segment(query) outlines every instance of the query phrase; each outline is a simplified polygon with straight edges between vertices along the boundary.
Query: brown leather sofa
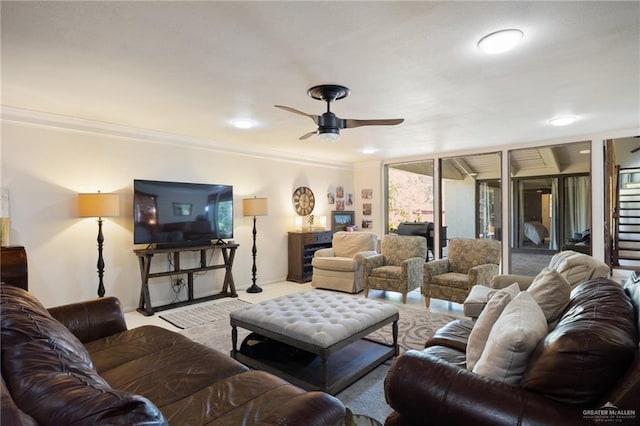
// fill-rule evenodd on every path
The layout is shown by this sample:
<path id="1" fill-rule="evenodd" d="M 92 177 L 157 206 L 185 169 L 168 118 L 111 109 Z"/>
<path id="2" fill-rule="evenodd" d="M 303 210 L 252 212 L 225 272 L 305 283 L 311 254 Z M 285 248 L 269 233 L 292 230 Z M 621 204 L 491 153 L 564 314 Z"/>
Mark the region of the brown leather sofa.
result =
<path id="1" fill-rule="evenodd" d="M 625 291 L 619 284 L 605 278 L 597 278 L 578 285 L 572 290 L 569 304 L 557 325 L 538 346 L 531 357 L 520 386 L 511 386 L 466 370 L 466 343 L 473 324 L 470 320 L 455 320 L 438 331 L 422 351 L 408 351 L 396 359 L 385 378 L 385 390 L 387 401 L 395 411 L 387 419 L 385 425 L 389 426 L 426 424 L 433 425 L 561 425 L 596 424 L 603 421 L 596 410 L 613 405 L 619 409 L 603 419 L 609 422 L 624 424 L 638 424 L 640 420 L 640 360 L 638 352 L 638 313 L 640 289 L 633 292 Z M 621 416 L 618 422 L 615 415 Z"/>
<path id="2" fill-rule="evenodd" d="M 156 326 L 145 326 L 128 330 L 117 298 L 105 298 L 54 308 L 47 311 L 36 298 L 21 288 L 1 284 L 0 302 L 2 328 L 1 343 L 2 370 L 0 420 L 1 425 L 77 424 L 142 425 L 302 425 L 332 425 L 344 418 L 346 409 L 337 398 L 321 392 L 307 392 L 267 372 L 250 370 L 227 355 L 192 341 L 180 334 Z"/>

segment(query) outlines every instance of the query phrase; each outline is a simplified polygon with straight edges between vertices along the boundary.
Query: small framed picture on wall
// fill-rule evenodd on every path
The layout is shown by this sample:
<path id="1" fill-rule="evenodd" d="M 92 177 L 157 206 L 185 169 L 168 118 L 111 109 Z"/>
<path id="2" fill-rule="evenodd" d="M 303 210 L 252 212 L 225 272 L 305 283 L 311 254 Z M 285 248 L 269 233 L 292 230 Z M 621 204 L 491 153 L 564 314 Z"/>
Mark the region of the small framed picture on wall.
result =
<path id="1" fill-rule="evenodd" d="M 330 205 L 334 205 L 335 203 L 335 193 L 330 191 L 327 194 L 327 203 Z"/>
<path id="2" fill-rule="evenodd" d="M 332 211 L 331 216 L 331 230 L 336 231 L 343 231 L 350 227 L 355 225 L 355 211 Z"/>

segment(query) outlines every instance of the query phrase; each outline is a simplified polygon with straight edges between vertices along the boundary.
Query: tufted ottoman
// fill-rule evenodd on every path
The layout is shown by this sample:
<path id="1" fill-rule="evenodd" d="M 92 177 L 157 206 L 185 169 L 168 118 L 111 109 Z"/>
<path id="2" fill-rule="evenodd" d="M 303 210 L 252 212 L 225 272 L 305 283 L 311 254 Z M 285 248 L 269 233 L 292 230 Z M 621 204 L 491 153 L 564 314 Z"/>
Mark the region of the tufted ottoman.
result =
<path id="1" fill-rule="evenodd" d="M 313 290 L 283 296 L 231 312 L 230 319 L 232 330 L 232 357 L 251 367 L 273 373 L 308 390 L 321 390 L 335 395 L 385 361 L 398 354 L 397 335 L 398 308 L 393 305 L 357 297 L 318 290 Z M 393 345 L 389 345 L 365 338 L 372 332 L 392 322 Z M 238 334 L 237 327 L 253 331 L 238 350 Z M 259 345 L 269 350 L 256 350 Z"/>

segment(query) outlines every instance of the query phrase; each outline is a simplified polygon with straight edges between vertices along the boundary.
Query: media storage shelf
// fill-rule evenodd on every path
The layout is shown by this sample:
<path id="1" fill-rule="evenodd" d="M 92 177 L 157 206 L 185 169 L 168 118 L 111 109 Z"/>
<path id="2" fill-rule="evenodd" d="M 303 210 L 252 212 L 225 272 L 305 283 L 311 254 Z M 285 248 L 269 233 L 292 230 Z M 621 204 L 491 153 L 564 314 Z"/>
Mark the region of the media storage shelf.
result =
<path id="1" fill-rule="evenodd" d="M 134 250 L 139 262 L 141 277 L 141 288 L 139 304 L 137 311 L 146 316 L 152 316 L 155 312 L 200 302 L 227 297 L 237 297 L 232 271 L 233 263 L 238 244 L 226 244 L 211 244 L 192 246 L 165 248 L 148 248 Z M 154 307 L 151 301 L 149 286 L 149 279 L 171 276 L 183 275 L 187 274 L 187 300 Z M 212 295 L 198 298 L 194 298 L 194 274 L 219 269 L 225 269 L 222 292 Z M 153 257 L 159 254 L 168 254 L 172 256 L 171 271 L 151 272 L 151 265 Z M 180 259 L 181 254 L 187 252 L 200 252 L 199 267 L 182 268 Z M 210 250 L 214 251 L 221 250 L 223 263 L 207 265 L 207 255 Z"/>

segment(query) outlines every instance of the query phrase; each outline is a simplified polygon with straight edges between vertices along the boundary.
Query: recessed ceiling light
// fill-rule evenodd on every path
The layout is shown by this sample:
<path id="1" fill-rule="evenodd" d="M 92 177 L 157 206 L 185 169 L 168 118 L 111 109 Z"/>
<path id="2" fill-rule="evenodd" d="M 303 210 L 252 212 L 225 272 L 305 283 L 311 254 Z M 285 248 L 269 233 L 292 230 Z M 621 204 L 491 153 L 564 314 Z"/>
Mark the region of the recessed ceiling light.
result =
<path id="1" fill-rule="evenodd" d="M 368 155 L 373 154 L 378 151 L 376 150 L 378 149 L 373 148 L 363 148 L 362 151 L 362 153 Z"/>
<path id="2" fill-rule="evenodd" d="M 241 129 L 248 129 L 253 127 L 257 124 L 252 120 L 248 119 L 235 119 L 230 123 L 235 127 Z"/>
<path id="3" fill-rule="evenodd" d="M 569 116 L 564 116 L 556 117 L 548 121 L 548 123 L 554 126 L 564 126 L 572 124 L 577 120 L 577 117 L 567 115 Z"/>
<path id="4" fill-rule="evenodd" d="M 514 48 L 523 36 L 523 31 L 516 29 L 506 29 L 504 30 L 496 31 L 481 38 L 478 43 L 478 47 L 486 53 L 489 54 L 497 54 L 505 52 Z"/>

